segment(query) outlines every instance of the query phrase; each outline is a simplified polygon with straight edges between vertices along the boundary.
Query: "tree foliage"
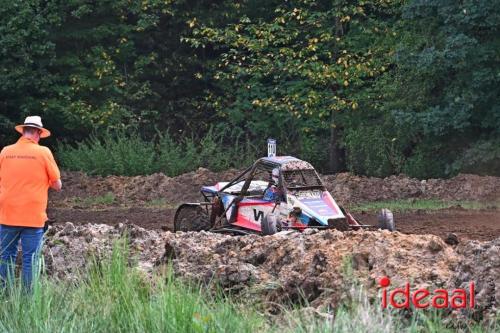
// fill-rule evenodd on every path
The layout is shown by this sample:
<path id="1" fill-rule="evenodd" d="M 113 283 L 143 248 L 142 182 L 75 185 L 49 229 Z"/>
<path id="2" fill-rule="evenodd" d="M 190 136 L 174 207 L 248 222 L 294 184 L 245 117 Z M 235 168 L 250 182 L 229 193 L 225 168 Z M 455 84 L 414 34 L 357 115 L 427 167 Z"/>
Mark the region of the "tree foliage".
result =
<path id="1" fill-rule="evenodd" d="M 12 127 L 29 114 L 40 114 L 54 134 L 72 144 L 87 138 L 91 132 L 97 140 L 111 130 L 138 130 L 142 140 L 157 140 L 157 133 L 169 133 L 176 142 L 199 142 L 211 131 L 229 131 L 235 138 L 225 136 L 214 149 L 215 154 L 243 138 L 253 145 L 262 146 L 268 136 L 278 138 L 280 154 L 296 154 L 311 161 L 322 171 L 350 170 L 362 174 L 382 176 L 402 172 L 419 177 L 438 177 L 452 175 L 461 171 L 499 174 L 498 144 L 500 136 L 500 53 L 500 7 L 498 1 L 404 0 L 242 0 L 238 1 L 176 0 L 106 0 L 95 2 L 83 0 L 34 0 L 10 1 L 2 0 L 0 11 L 0 147 L 16 138 Z"/>
<path id="2" fill-rule="evenodd" d="M 420 177 L 440 176 L 462 170 L 461 163 L 470 172 L 475 171 L 470 162 L 476 165 L 476 171 L 495 173 L 499 172 L 500 162 L 493 152 L 480 148 L 485 146 L 485 142 L 497 142 L 500 135 L 500 11 L 499 1 L 438 1 L 412 1 L 404 8 L 405 36 L 400 45 L 395 61 L 398 69 L 391 74 L 392 93 L 388 95 L 384 107 L 388 112 L 392 112 L 399 127 L 403 128 L 411 141 L 407 149 L 408 160 L 404 169 Z M 430 162 L 437 165 L 434 170 L 424 165 Z M 472 160 L 464 161 L 463 156 L 469 156 Z M 472 157 L 471 152 L 479 154 Z M 487 163 L 491 167 L 485 169 Z M 416 173 L 413 169 L 421 170 Z"/>
<path id="3" fill-rule="evenodd" d="M 56 135 L 67 136 L 72 140 L 85 138 L 91 130 L 137 127 L 147 135 L 154 133 L 154 126 L 162 129 L 173 128 L 191 132 L 197 129 L 201 120 L 210 117 L 209 109 L 203 106 L 203 92 L 209 84 L 198 79 L 196 74 L 204 65 L 205 58 L 180 41 L 180 36 L 188 27 L 187 20 L 193 10 L 203 11 L 204 3 L 189 1 L 135 1 L 121 0 L 90 2 L 83 0 L 59 1 L 43 1 L 5 2 L 1 10 L 2 48 L 0 94 L 3 102 L 2 113 L 10 121 L 19 121 L 24 115 L 35 112 L 42 115 L 55 130 Z"/>
<path id="4" fill-rule="evenodd" d="M 334 129 L 341 130 L 344 124 L 343 113 L 359 112 L 359 92 L 367 88 L 383 73 L 389 69 L 391 49 L 396 33 L 391 27 L 396 19 L 401 6 L 401 1 L 324 1 L 297 0 L 288 2 L 277 1 L 266 2 L 265 8 L 266 12 L 243 15 L 236 22 L 220 27 L 200 23 L 193 26 L 192 38 L 186 38 L 195 48 L 211 47 L 221 52 L 212 78 L 219 89 L 207 97 L 220 116 L 235 126 L 245 125 L 255 137 L 275 135 L 300 148 L 312 136 L 316 138 L 326 135 L 329 139 L 318 141 L 335 143 L 340 137 Z M 256 3 L 251 1 L 244 4 L 251 9 Z M 326 156 L 327 148 L 318 145 L 315 149 L 322 149 Z M 243 9 L 244 13 L 250 13 L 249 9 Z"/>

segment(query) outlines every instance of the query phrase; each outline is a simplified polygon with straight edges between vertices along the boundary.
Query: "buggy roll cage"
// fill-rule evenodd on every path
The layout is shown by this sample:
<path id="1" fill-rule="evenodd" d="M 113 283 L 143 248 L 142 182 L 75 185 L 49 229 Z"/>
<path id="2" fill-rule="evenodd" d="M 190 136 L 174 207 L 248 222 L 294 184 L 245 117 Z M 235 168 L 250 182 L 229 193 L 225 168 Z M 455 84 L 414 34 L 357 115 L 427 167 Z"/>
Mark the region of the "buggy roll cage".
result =
<path id="1" fill-rule="evenodd" d="M 239 201 L 245 196 L 256 173 L 259 168 L 272 172 L 271 171 L 277 167 L 280 171 L 279 179 L 277 186 L 281 188 L 286 192 L 284 185 L 286 182 L 284 178 L 284 173 L 295 169 L 290 169 L 284 168 L 290 161 L 279 162 L 267 157 L 259 159 L 241 173 L 235 178 L 220 189 L 219 192 L 223 192 L 223 191 L 239 182 L 244 181 L 244 183 L 238 196 Z M 314 168 L 301 169 L 299 168 L 295 170 L 298 171 L 301 178 L 304 184 L 307 184 L 303 171 L 306 170 L 313 173 L 315 180 L 319 184 L 303 186 L 288 186 L 290 190 L 326 189 L 321 179 Z M 298 161 L 303 163 L 303 161 L 293 158 L 292 162 Z"/>

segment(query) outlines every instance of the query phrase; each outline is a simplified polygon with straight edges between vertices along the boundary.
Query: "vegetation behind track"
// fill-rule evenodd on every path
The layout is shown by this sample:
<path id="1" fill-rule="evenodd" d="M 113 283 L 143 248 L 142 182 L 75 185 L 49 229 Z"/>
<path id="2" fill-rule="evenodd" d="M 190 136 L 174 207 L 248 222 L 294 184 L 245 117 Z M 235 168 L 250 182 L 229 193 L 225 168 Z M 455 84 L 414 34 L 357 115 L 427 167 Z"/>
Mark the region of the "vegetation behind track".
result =
<path id="1" fill-rule="evenodd" d="M 402 173 L 421 178 L 445 177 L 464 172 L 499 175 L 500 154 L 500 56 L 500 7 L 495 0 L 482 1 L 358 0 L 352 1 L 294 0 L 194 1 L 190 0 L 98 1 L 2 1 L 0 8 L 0 148 L 16 139 L 13 126 L 30 114 L 40 114 L 54 135 L 44 143 L 56 148 L 64 167 L 102 174 L 146 174 L 162 170 L 173 175 L 201 165 L 216 169 L 240 165 L 254 155 L 264 155 L 266 137 L 278 138 L 278 153 L 296 155 L 311 162 L 323 173 L 347 170 L 360 174 L 379 176 Z"/>

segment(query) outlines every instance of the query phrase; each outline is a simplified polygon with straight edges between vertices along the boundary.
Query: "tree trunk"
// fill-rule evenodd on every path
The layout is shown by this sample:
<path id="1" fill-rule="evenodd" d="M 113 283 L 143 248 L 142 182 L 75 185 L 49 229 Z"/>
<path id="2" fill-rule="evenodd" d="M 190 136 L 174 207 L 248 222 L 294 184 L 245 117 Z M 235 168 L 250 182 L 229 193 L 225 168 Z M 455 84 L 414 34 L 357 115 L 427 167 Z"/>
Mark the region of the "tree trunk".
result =
<path id="1" fill-rule="evenodd" d="M 328 169 L 329 173 L 338 173 L 341 169 L 341 153 L 338 142 L 339 140 L 339 133 L 338 129 L 334 120 L 334 112 L 332 111 L 330 127 L 330 135 L 328 151 L 329 153 L 328 165 Z"/>
<path id="2" fill-rule="evenodd" d="M 328 172 L 333 173 L 337 173 L 344 169 L 343 157 L 345 151 L 340 148 L 339 144 L 340 132 L 340 128 L 335 120 L 335 111 L 331 111 L 330 128 L 330 136 L 328 150 Z M 345 28 L 340 19 L 340 17 L 336 17 L 335 22 L 335 35 L 338 37 L 343 37 L 345 33 Z M 338 89 L 333 88 L 334 94 Z"/>

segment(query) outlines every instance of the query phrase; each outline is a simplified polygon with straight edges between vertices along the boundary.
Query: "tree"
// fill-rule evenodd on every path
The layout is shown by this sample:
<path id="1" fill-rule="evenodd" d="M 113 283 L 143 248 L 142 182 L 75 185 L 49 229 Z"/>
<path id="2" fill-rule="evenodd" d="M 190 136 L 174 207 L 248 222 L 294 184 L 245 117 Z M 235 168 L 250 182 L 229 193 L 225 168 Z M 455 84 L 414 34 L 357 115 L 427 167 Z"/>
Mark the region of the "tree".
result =
<path id="1" fill-rule="evenodd" d="M 405 130 L 412 143 L 406 153 L 408 158 L 404 171 L 419 177 L 442 177 L 462 170 L 498 173 L 500 169 L 499 152 L 489 151 L 484 147 L 498 147 L 500 142 L 500 76 L 498 72 L 500 65 L 500 7 L 498 1 L 466 1 L 436 0 L 420 1 L 414 0 L 404 8 L 404 26 L 405 34 L 395 60 L 398 70 L 393 73 L 384 105 L 385 109 L 393 112 L 399 127 Z"/>
<path id="2" fill-rule="evenodd" d="M 368 86 L 389 67 L 389 40 L 394 37 L 395 32 L 391 30 L 391 24 L 396 18 L 401 1 L 323 1 L 297 0 L 284 3 L 280 1 L 266 3 L 265 12 L 254 16 L 244 15 L 238 21 L 223 27 L 216 27 L 200 22 L 193 27 L 192 38 L 185 39 L 196 47 L 212 47 L 222 52 L 218 60 L 218 68 L 213 77 L 216 81 L 221 94 L 214 93 L 210 94 L 210 101 L 220 115 L 236 126 L 246 126 L 255 136 L 270 135 L 283 132 L 282 138 L 288 138 L 302 146 L 310 136 L 321 137 L 329 134 L 328 144 L 329 150 L 328 172 L 341 170 L 339 145 L 345 113 L 358 112 L 358 100 L 354 97 L 356 93 Z M 258 7 L 253 1 L 243 3 L 250 8 Z"/>
<path id="3" fill-rule="evenodd" d="M 207 66 L 210 55 L 205 52 L 193 52 L 189 45 L 181 42 L 181 35 L 190 29 L 188 21 L 195 16 L 209 15 L 211 21 L 224 20 L 223 16 L 207 9 L 218 6 L 218 2 L 182 0 L 169 1 L 147 0 L 141 2 L 124 0 L 90 2 L 82 0 L 58 1 L 5 1 L 0 11 L 1 52 L 0 67 L 0 91 L 1 105 L 0 127 L 8 133 L 14 133 L 11 127 L 29 113 L 41 114 L 57 137 L 64 137 L 71 141 L 84 139 L 91 131 L 131 127 L 139 129 L 145 138 L 151 139 L 157 130 L 164 131 L 169 130 L 174 133 L 206 132 L 212 122 L 213 114 L 203 99 L 204 91 L 210 88 L 210 82 L 201 78 Z"/>
<path id="4" fill-rule="evenodd" d="M 196 73 L 203 69 L 203 60 L 179 40 L 183 30 L 189 29 L 187 21 L 191 13 L 206 5 L 199 2 L 195 6 L 193 1 L 167 1 L 147 0 L 139 2 L 127 0 L 90 2 L 81 0 L 73 0 L 59 5 L 59 13 L 62 23 L 52 32 L 51 36 L 57 48 L 57 58 L 53 69 L 58 73 L 54 93 L 44 101 L 46 112 L 58 119 L 73 136 L 84 137 L 91 129 L 102 129 L 136 127 L 140 129 L 144 137 L 152 138 L 156 128 L 163 131 L 169 129 L 173 132 L 200 129 L 192 124 L 205 116 L 198 111 L 204 102 L 200 97 L 208 85 L 196 77 Z"/>
<path id="5" fill-rule="evenodd" d="M 38 99 L 49 91 L 54 78 L 49 68 L 55 57 L 55 44 L 50 42 L 49 33 L 49 27 L 57 23 L 58 19 L 54 14 L 56 4 L 52 1 L 29 0 L 31 1 L 2 1 L 0 5 L 0 148 L 9 142 L 16 136 L 13 127 L 27 115 L 39 109 Z"/>

